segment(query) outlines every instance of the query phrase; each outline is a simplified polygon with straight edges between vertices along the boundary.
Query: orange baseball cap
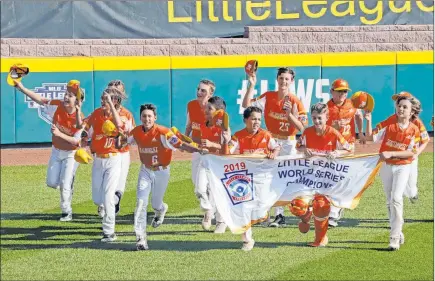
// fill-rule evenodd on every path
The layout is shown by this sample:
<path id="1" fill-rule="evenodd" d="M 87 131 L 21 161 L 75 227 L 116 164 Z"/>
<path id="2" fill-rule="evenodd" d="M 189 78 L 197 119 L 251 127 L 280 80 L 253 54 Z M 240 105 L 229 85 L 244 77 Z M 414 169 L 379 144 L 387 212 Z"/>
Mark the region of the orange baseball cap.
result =
<path id="1" fill-rule="evenodd" d="M 357 91 L 352 95 L 351 100 L 354 107 L 359 109 L 363 109 L 363 110 L 372 112 L 374 108 L 375 104 L 374 99 L 371 95 L 366 92 L 362 91 Z"/>
<path id="2" fill-rule="evenodd" d="M 258 67 L 258 61 L 256 60 L 249 60 L 245 65 L 245 70 L 246 74 L 250 75 L 250 76 L 254 74 L 257 71 Z"/>
<path id="3" fill-rule="evenodd" d="M 80 81 L 78 80 L 70 80 L 67 85 L 67 90 L 72 93 L 75 94 L 78 100 L 82 100 L 84 97 L 84 93 L 82 89 L 80 87 Z"/>
<path id="4" fill-rule="evenodd" d="M 408 92 L 403 91 L 398 94 L 394 94 L 392 97 L 392 100 L 395 101 L 400 97 L 409 97 L 407 98 L 414 97 Z"/>
<path id="5" fill-rule="evenodd" d="M 337 79 L 332 83 L 331 88 L 332 90 L 336 90 L 337 91 L 342 90 L 346 90 L 351 91 L 350 87 L 349 89 L 349 84 L 346 80 L 342 79 Z"/>

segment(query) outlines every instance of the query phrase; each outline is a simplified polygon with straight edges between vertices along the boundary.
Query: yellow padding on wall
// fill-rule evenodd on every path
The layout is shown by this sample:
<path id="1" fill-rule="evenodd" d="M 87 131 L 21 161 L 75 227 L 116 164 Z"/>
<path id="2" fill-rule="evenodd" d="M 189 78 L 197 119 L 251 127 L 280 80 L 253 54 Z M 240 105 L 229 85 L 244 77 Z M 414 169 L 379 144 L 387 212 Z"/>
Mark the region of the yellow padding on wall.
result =
<path id="1" fill-rule="evenodd" d="M 392 65 L 396 64 L 396 52 L 362 52 L 360 53 L 334 53 L 322 54 L 322 66 L 328 67 L 351 66 L 361 66 Z"/>
<path id="2" fill-rule="evenodd" d="M 246 56 L 240 56 L 236 55 L 234 56 L 191 56 L 185 57 L 183 56 L 171 57 L 171 63 L 172 69 L 190 69 L 213 68 L 238 68 L 242 67 L 243 68 L 246 62 Z"/>
<path id="3" fill-rule="evenodd" d="M 168 56 L 157 56 L 153 57 L 94 57 L 94 71 L 127 70 L 169 70 L 171 65 L 171 58 Z"/>
<path id="4" fill-rule="evenodd" d="M 397 52 L 397 64 L 433 64 L 434 62 L 434 52 L 432 51 L 412 51 L 410 52 Z"/>
<path id="5" fill-rule="evenodd" d="M 20 63 L 27 65 L 29 68 L 31 73 L 34 72 L 82 72 L 93 71 L 93 58 L 61 57 L 63 58 L 1 58 L 1 72 L 9 72 L 10 68 L 13 64 Z"/>
<path id="6" fill-rule="evenodd" d="M 322 56 L 319 54 L 284 54 L 282 55 L 248 55 L 246 60 L 258 60 L 260 69 L 262 67 L 287 67 L 308 66 L 321 66 L 321 60 Z"/>

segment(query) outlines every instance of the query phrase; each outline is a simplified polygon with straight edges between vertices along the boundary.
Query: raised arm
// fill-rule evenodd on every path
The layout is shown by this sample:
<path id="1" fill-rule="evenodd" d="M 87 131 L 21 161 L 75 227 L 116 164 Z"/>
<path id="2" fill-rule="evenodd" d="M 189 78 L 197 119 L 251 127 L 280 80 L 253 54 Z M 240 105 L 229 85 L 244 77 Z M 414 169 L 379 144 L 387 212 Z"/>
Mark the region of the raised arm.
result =
<path id="1" fill-rule="evenodd" d="M 245 95 L 242 103 L 242 107 L 246 108 L 250 106 L 252 102 L 253 97 L 253 93 L 256 83 L 256 74 L 253 74 L 253 75 L 249 77 L 249 83 L 247 91 Z"/>
<path id="2" fill-rule="evenodd" d="M 42 105 L 49 101 L 49 99 L 42 98 L 41 96 L 35 93 L 35 92 L 28 89 L 19 81 L 15 81 L 15 88 L 17 89 L 25 95 L 40 105 Z"/>

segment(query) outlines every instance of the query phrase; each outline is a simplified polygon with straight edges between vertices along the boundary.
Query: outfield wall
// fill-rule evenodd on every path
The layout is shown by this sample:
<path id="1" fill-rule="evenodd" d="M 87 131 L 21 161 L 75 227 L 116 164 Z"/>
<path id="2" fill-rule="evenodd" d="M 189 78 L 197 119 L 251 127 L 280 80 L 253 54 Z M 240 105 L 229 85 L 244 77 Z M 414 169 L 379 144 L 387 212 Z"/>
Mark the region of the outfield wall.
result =
<path id="1" fill-rule="evenodd" d="M 329 89 L 330 83 L 338 77 L 348 80 L 354 92 L 360 90 L 367 91 L 374 96 L 376 104 L 373 116 L 373 123 L 377 123 L 393 113 L 394 109 L 391 99 L 392 94 L 405 90 L 411 92 L 422 102 L 424 111 L 420 115 L 427 127 L 433 114 L 434 98 L 434 68 L 433 51 L 415 52 L 337 53 L 318 54 L 272 55 L 202 56 L 129 57 L 57 58 L 3 58 L 1 62 L 1 128 L 1 144 L 51 142 L 50 126 L 39 118 L 37 107 L 5 82 L 10 65 L 17 62 L 28 64 L 32 72 L 23 80 L 26 87 L 34 90 L 45 97 L 62 99 L 66 81 L 73 79 L 79 79 L 86 95 L 83 111 L 88 114 L 99 105 L 101 92 L 111 79 L 120 79 L 124 81 L 129 98 L 125 103 L 139 124 L 139 105 L 145 103 L 155 103 L 158 108 L 158 123 L 167 126 L 176 126 L 183 130 L 186 123 L 186 106 L 188 101 L 195 98 L 198 81 L 204 78 L 213 80 L 217 86 L 216 95 L 222 96 L 226 100 L 232 129 L 237 131 L 243 127 L 240 104 L 247 87 L 247 82 L 243 68 L 246 61 L 255 58 L 259 61 L 256 95 L 275 88 L 276 67 L 287 66 L 294 68 L 296 72 L 294 91 L 308 109 L 311 104 L 321 101 L 325 102 L 330 99 Z"/>

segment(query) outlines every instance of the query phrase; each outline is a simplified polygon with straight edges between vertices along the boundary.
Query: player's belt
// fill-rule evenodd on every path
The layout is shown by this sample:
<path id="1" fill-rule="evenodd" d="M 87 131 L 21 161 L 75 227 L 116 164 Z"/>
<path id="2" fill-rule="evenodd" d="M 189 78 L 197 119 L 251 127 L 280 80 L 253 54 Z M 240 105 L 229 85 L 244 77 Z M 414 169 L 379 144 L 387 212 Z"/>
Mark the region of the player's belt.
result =
<path id="1" fill-rule="evenodd" d="M 167 166 L 149 166 L 151 167 L 145 166 L 147 169 L 154 171 L 160 171 L 165 170 L 169 167 Z"/>
<path id="2" fill-rule="evenodd" d="M 271 134 L 273 138 L 277 139 L 286 140 L 296 140 L 296 136 L 284 136 L 277 134 L 273 134 L 273 133 Z"/>
<path id="3" fill-rule="evenodd" d="M 108 153 L 106 154 L 95 154 L 94 156 L 98 158 L 109 158 L 117 155 L 117 153 Z"/>

